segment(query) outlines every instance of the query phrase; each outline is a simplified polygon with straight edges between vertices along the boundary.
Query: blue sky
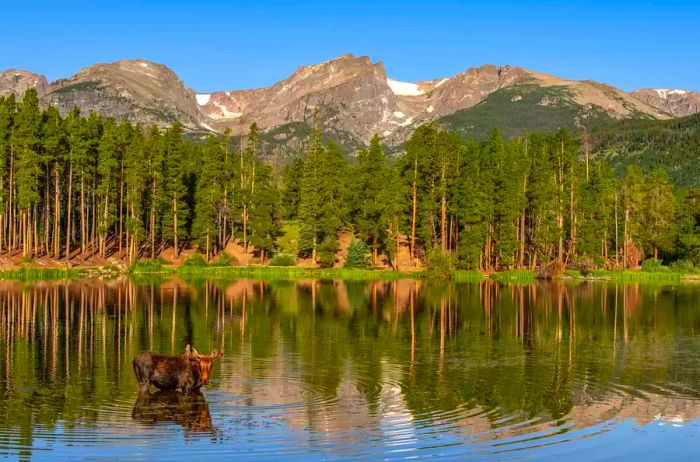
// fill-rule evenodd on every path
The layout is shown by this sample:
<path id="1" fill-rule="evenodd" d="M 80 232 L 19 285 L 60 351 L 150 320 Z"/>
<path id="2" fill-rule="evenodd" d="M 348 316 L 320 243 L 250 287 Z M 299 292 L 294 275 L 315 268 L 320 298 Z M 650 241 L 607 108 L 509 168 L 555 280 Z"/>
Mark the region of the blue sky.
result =
<path id="1" fill-rule="evenodd" d="M 700 90 L 700 2 L 660 1 L 505 1 L 460 2 L 366 1 L 242 2 L 205 0 L 197 1 L 173 0 L 27 1 L 6 0 L 0 13 L 0 69 L 21 68 L 45 74 L 50 80 L 68 76 L 93 63 L 140 57 L 168 65 L 191 87 L 200 92 L 264 86 L 286 77 L 300 65 L 313 64 L 347 52 L 370 56 L 373 61 L 383 61 L 391 78 L 412 81 L 448 76 L 485 63 L 517 65 L 568 78 L 589 79 L 610 83 L 626 90 L 642 87 L 670 87 Z"/>

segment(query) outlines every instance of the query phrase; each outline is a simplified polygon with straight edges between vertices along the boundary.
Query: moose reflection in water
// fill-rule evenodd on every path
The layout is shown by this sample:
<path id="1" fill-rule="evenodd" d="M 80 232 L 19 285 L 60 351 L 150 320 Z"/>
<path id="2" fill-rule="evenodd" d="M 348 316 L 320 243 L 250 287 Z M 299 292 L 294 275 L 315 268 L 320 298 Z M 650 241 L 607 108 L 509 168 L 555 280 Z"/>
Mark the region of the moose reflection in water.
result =
<path id="1" fill-rule="evenodd" d="M 180 390 L 186 394 L 192 391 L 199 391 L 201 387 L 208 384 L 211 370 L 214 361 L 222 358 L 223 354 L 214 349 L 210 355 L 202 355 L 188 344 L 183 354 L 179 356 L 168 356 L 151 352 L 139 354 L 133 361 L 133 367 L 139 386 L 139 391 L 143 393 L 148 391 L 150 384 L 161 390 Z"/>
<path id="2" fill-rule="evenodd" d="M 133 419 L 147 424 L 164 423 L 181 425 L 185 430 L 192 432 L 206 432 L 215 433 L 208 405 L 204 396 L 201 392 L 196 391 L 186 394 L 171 390 L 167 391 L 160 390 L 154 393 L 146 392 L 139 394 L 132 412 Z"/>

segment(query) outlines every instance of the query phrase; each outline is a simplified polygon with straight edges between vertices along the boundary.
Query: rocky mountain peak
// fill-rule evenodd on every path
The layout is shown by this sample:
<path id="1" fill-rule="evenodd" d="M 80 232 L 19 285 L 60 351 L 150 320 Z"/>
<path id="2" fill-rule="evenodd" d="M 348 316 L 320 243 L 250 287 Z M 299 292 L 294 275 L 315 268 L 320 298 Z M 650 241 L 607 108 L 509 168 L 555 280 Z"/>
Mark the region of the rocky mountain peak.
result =
<path id="1" fill-rule="evenodd" d="M 9 69 L 5 71 L 0 71 L 0 96 L 6 96 L 13 93 L 20 96 L 29 88 L 35 88 L 40 99 L 45 94 L 48 84 L 46 77 L 29 71 L 14 69 Z"/>
<path id="2" fill-rule="evenodd" d="M 631 95 L 649 105 L 674 116 L 681 117 L 691 115 L 700 112 L 700 93 L 694 91 L 679 89 L 657 88 L 646 88 L 633 91 Z"/>
<path id="3" fill-rule="evenodd" d="M 176 120 L 191 128 L 199 127 L 201 115 L 193 93 L 178 77 L 172 70 L 163 65 L 140 59 L 96 64 L 80 71 L 74 76 L 51 83 L 43 103 L 57 106 L 63 113 L 76 106 L 85 112 L 95 111 L 97 113 L 144 124 L 169 125 Z"/>

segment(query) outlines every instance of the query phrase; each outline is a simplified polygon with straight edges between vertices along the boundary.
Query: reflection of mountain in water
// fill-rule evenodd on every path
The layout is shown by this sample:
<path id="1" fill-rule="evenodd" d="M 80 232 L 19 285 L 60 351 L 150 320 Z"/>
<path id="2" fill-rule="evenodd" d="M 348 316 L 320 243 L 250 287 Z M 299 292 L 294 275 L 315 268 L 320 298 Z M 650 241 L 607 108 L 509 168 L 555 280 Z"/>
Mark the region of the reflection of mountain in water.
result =
<path id="1" fill-rule="evenodd" d="M 215 347 L 226 351 L 209 390 L 216 420 L 228 428 L 258 420 L 283 426 L 288 435 L 307 435 L 324 447 L 400 443 L 451 436 L 457 444 L 585 429 L 600 423 L 630 419 L 641 425 L 657 420 L 672 427 L 700 418 L 699 353 L 695 326 L 700 325 L 700 292 L 697 288 L 605 284 L 509 286 L 491 282 L 434 286 L 424 281 L 370 282 L 336 281 L 169 281 L 163 284 L 138 284 L 125 280 L 86 280 L 63 283 L 0 283 L 0 337 L 7 346 L 0 356 L 4 393 L 0 403 L 0 424 L 11 444 L 32 447 L 35 428 L 50 428 L 58 422 L 86 428 L 110 424 L 132 430 L 133 422 L 177 424 L 189 432 L 214 432 L 208 406 L 203 396 L 157 394 L 140 397 L 131 411 L 136 385 L 130 363 L 137 352 L 149 350 L 175 354 L 188 342 L 205 351 Z"/>

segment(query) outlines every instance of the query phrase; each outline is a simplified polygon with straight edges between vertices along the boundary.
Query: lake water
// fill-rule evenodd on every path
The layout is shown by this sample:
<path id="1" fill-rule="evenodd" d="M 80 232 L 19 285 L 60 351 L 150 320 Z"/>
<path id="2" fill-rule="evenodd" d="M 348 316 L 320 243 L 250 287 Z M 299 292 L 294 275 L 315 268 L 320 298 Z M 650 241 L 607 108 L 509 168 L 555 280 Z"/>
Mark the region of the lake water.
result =
<path id="1" fill-rule="evenodd" d="M 696 458 L 700 449 L 700 286 L 667 285 L 556 284 L 504 285 L 493 282 L 432 285 L 417 281 L 377 282 L 323 281 L 167 281 L 151 282 L 82 280 L 65 283 L 0 283 L 0 459 L 219 459 L 223 456 L 267 460 L 446 458 L 500 460 L 524 458 L 582 460 L 629 459 L 675 460 Z M 140 397 L 131 364 L 132 357 L 145 350 L 180 355 L 188 342 L 202 352 L 221 348 L 226 356 L 214 366 L 212 379 L 201 395 L 151 393 Z"/>

